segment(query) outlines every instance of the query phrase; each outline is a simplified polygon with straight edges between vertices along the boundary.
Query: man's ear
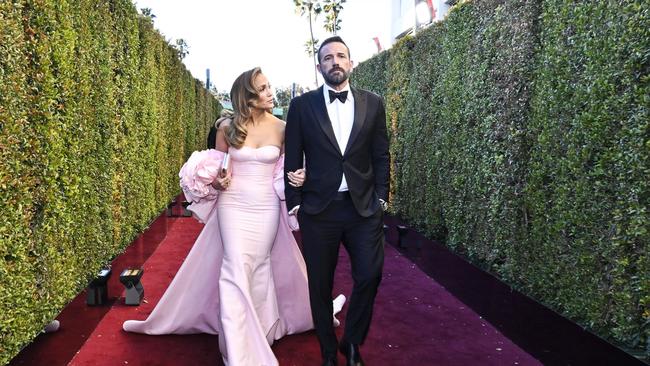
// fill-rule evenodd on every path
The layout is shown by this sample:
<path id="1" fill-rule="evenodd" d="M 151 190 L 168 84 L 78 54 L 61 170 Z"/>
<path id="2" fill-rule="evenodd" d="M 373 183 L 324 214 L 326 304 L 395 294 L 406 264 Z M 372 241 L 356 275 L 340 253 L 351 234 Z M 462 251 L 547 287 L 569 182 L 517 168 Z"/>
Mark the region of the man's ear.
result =
<path id="1" fill-rule="evenodd" d="M 322 74 L 321 70 L 321 66 L 322 65 L 318 64 L 316 66 L 317 71 Z"/>

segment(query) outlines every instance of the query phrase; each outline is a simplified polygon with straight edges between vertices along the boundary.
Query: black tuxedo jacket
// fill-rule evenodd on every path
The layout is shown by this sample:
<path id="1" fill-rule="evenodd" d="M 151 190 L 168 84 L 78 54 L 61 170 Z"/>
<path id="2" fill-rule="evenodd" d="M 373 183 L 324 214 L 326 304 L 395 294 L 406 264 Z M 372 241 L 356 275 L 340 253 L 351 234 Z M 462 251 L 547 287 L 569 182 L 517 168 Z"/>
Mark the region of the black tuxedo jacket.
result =
<path id="1" fill-rule="evenodd" d="M 358 213 L 364 217 L 370 216 L 381 208 L 379 198 L 388 201 L 389 183 L 389 157 L 385 110 L 382 99 L 377 95 L 361 89 L 351 88 L 355 104 L 354 121 L 349 140 L 345 151 L 340 151 L 327 111 L 323 94 L 323 86 L 293 99 L 290 104 L 285 133 L 285 191 L 287 208 L 290 210 L 297 205 L 308 214 L 317 214 L 323 211 L 336 195 L 344 172 L 353 203 Z M 303 153 L 306 164 L 306 179 L 303 187 L 295 188 L 288 184 L 286 173 L 303 167 Z"/>

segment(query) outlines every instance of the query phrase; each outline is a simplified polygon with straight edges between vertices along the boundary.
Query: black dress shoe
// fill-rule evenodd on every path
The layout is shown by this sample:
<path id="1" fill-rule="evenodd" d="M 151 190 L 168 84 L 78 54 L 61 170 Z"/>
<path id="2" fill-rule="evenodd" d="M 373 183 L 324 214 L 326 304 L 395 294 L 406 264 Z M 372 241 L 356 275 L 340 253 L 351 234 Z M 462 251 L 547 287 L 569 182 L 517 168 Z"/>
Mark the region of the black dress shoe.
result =
<path id="1" fill-rule="evenodd" d="M 337 357 L 335 356 L 330 356 L 332 357 L 327 357 L 323 359 L 323 361 L 322 366 L 337 366 Z"/>
<path id="2" fill-rule="evenodd" d="M 359 350 L 358 345 L 345 342 L 342 342 L 339 347 L 340 352 L 346 357 L 346 366 L 363 366 L 365 365 L 361 357 Z"/>

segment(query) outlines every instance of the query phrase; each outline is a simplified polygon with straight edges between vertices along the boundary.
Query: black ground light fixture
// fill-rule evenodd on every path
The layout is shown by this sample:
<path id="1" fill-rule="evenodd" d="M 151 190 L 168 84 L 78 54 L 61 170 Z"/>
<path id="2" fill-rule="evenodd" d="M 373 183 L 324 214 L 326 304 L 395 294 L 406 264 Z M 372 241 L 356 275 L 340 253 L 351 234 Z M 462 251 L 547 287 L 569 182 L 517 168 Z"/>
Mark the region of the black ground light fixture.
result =
<path id="1" fill-rule="evenodd" d="M 383 224 L 384 246 L 389 240 L 390 234 L 390 226 L 386 224 Z"/>
<path id="2" fill-rule="evenodd" d="M 108 300 L 108 295 L 107 282 L 110 277 L 112 272 L 110 268 L 103 268 L 94 279 L 91 280 L 88 286 L 87 291 L 86 304 L 90 306 L 101 305 L 105 304 Z"/>
<path id="3" fill-rule="evenodd" d="M 408 227 L 407 227 L 403 225 L 399 225 L 397 226 L 398 238 L 398 246 L 401 248 L 405 247 L 405 238 L 408 232 Z"/>
<path id="4" fill-rule="evenodd" d="M 144 270 L 140 268 L 128 268 L 124 269 L 120 275 L 120 282 L 126 287 L 125 305 L 138 305 L 141 303 L 144 293 L 144 289 L 140 281 L 143 274 Z"/>
<path id="5" fill-rule="evenodd" d="M 173 210 L 174 205 L 175 207 L 175 200 L 172 200 L 167 206 L 167 215 L 168 217 L 172 217 L 174 215 Z"/>
<path id="6" fill-rule="evenodd" d="M 168 204 L 167 209 L 167 216 L 170 217 L 190 217 L 192 216 L 192 212 L 186 208 L 192 203 L 185 200 L 184 201 L 180 203 L 181 209 L 181 213 L 179 214 L 175 214 L 173 209 L 177 204 L 178 203 L 174 200 L 173 200 Z"/>
<path id="7" fill-rule="evenodd" d="M 191 205 L 191 202 L 185 201 L 183 201 L 182 204 L 183 209 L 182 213 L 182 217 L 192 217 L 192 212 L 186 208 L 190 205 Z"/>
<path id="8" fill-rule="evenodd" d="M 182 211 L 180 215 L 180 217 L 191 217 L 193 213 L 186 208 L 192 203 L 186 200 L 183 200 L 181 203 Z"/>

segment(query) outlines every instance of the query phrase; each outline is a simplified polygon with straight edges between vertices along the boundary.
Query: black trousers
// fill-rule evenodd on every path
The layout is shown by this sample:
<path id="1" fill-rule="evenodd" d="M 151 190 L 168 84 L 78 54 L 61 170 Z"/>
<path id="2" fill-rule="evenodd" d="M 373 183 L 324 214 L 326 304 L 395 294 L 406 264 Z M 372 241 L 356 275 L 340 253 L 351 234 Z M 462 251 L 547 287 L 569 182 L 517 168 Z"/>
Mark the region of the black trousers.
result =
<path id="1" fill-rule="evenodd" d="M 374 301 L 382 275 L 384 256 L 383 214 L 381 210 L 369 217 L 363 217 L 358 214 L 349 196 L 335 200 L 322 212 L 316 215 L 310 215 L 299 210 L 298 215 L 303 246 L 303 254 L 307 267 L 312 316 L 323 356 L 336 355 L 338 342 L 334 331 L 332 315 L 333 311 L 332 296 L 334 274 L 338 258 L 340 243 L 344 245 L 350 257 L 354 286 L 349 302 L 343 341 L 354 344 L 362 344 L 366 338 L 371 320 Z"/>

